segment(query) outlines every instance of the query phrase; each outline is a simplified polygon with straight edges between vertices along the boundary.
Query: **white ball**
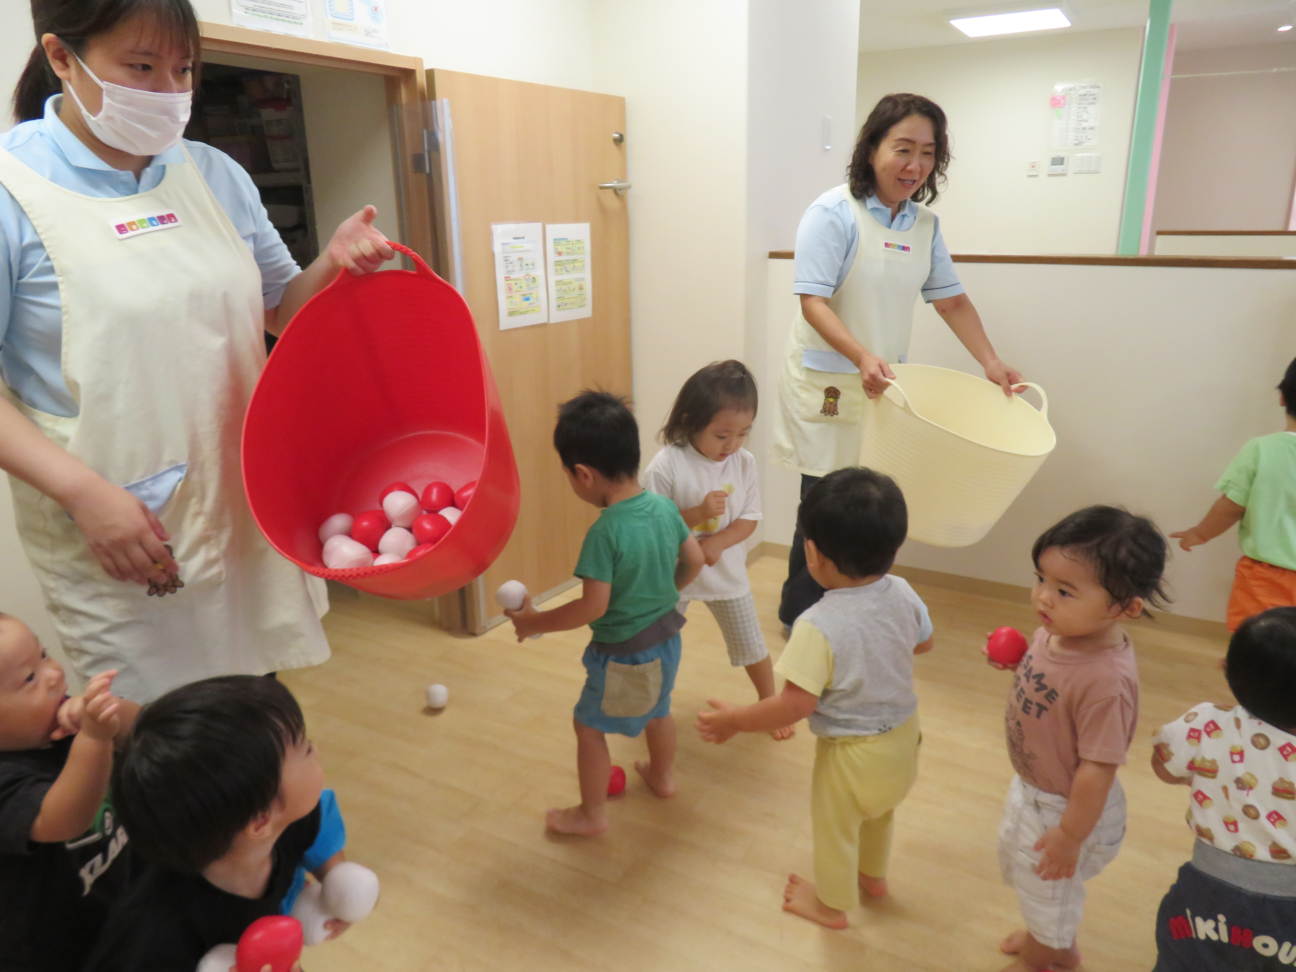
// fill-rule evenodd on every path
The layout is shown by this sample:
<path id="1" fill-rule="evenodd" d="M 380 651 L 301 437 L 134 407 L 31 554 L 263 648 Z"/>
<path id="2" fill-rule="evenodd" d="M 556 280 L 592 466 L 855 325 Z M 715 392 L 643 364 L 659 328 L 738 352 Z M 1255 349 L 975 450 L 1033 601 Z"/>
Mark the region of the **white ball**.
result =
<path id="1" fill-rule="evenodd" d="M 384 512 L 393 526 L 407 528 L 411 526 L 413 522 L 422 512 L 419 501 L 414 495 L 404 491 L 396 491 L 387 495 L 382 502 L 382 507 Z"/>
<path id="2" fill-rule="evenodd" d="M 340 548 L 344 548 L 350 543 L 356 542 L 352 538 L 345 534 L 335 534 L 324 541 L 323 548 L 323 556 L 327 560 L 333 552 Z"/>
<path id="3" fill-rule="evenodd" d="M 500 585 L 496 593 L 497 600 L 501 606 L 507 610 L 520 610 L 528 593 L 526 586 L 522 582 L 515 580 L 509 580 Z"/>
<path id="4" fill-rule="evenodd" d="M 435 709 L 442 709 L 448 704 L 448 690 L 444 685 L 438 684 L 432 684 L 427 689 L 426 696 L 428 706 Z"/>
<path id="5" fill-rule="evenodd" d="M 439 511 L 439 514 L 448 520 L 453 527 L 462 514 L 462 511 L 454 507 L 448 507 Z"/>
<path id="6" fill-rule="evenodd" d="M 197 967 L 197 972 L 227 972 L 236 965 L 236 958 L 237 946 L 233 944 L 221 944 L 215 946 L 204 955 Z"/>
<path id="7" fill-rule="evenodd" d="M 307 883 L 300 893 L 293 906 L 291 916 L 301 923 L 303 930 L 304 945 L 313 946 L 323 943 L 327 938 L 330 931 L 324 926 L 333 916 L 325 911 L 322 899 L 324 889 L 320 883 L 312 881 Z M 229 972 L 227 966 L 222 972 Z"/>
<path id="8" fill-rule="evenodd" d="M 335 537 L 330 540 L 324 551 L 324 564 L 331 569 L 349 569 L 372 566 L 373 562 L 373 554 L 362 544 L 347 537 Z"/>
<path id="9" fill-rule="evenodd" d="M 357 863 L 344 861 L 328 872 L 323 883 L 323 907 L 327 913 L 346 922 L 353 923 L 362 920 L 370 914 L 376 905 L 380 890 L 378 877 L 374 872 Z"/>
<path id="10" fill-rule="evenodd" d="M 383 553 L 374 559 L 373 566 L 381 566 L 401 562 L 404 558 L 393 553 Z"/>
<path id="11" fill-rule="evenodd" d="M 384 533 L 379 543 L 379 554 L 394 554 L 403 559 L 418 543 L 410 530 L 401 527 L 393 527 Z"/>
<path id="12" fill-rule="evenodd" d="M 338 513 L 328 518 L 319 528 L 318 535 L 321 543 L 326 543 L 331 537 L 339 535 L 349 535 L 354 522 L 353 517 L 345 513 Z"/>

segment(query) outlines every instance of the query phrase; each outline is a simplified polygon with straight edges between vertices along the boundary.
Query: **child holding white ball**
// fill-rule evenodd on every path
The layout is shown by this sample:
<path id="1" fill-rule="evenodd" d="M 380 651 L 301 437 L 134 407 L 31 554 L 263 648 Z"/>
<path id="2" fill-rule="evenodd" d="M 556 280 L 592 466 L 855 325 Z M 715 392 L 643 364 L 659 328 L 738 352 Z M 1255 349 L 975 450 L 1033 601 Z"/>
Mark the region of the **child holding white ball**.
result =
<path id="1" fill-rule="evenodd" d="M 775 694 L 773 667 L 759 622 L 747 572 L 745 543 L 762 517 L 756 459 L 743 446 L 754 422 L 758 404 L 757 385 L 749 370 L 737 359 L 709 364 L 686 380 L 658 437 L 665 445 L 650 462 L 642 475 L 642 486 L 673 501 L 698 540 L 707 562 L 697 579 L 680 593 L 679 611 L 684 614 L 691 600 L 703 601 L 721 629 L 732 666 L 745 668 L 760 700 Z M 770 732 L 776 741 L 792 737 L 794 729 L 789 725 Z"/>
<path id="2" fill-rule="evenodd" d="M 606 805 L 611 769 L 606 733 L 635 737 L 646 733 L 650 760 L 636 762 L 635 768 L 658 797 L 669 798 L 676 792 L 672 773 L 676 744 L 675 726 L 670 712 L 671 694 L 680 660 L 682 616 L 675 609 L 680 591 L 695 579 L 703 564 L 703 553 L 671 502 L 640 487 L 638 478 L 640 452 L 637 422 L 623 400 L 608 393 L 587 391 L 561 406 L 553 440 L 573 493 L 602 512 L 586 535 L 574 574 L 583 580 L 582 597 L 549 611 L 537 611 L 526 596 L 521 609 L 504 611 L 514 624 L 519 641 L 536 634 L 591 627 L 593 638 L 582 659 L 588 675 L 574 714 L 581 798 L 579 805 L 546 811 L 546 827 L 562 834 L 596 835 L 609 829 Z"/>
<path id="3" fill-rule="evenodd" d="M 279 681 L 254 675 L 212 678 L 175 689 L 144 708 L 112 772 L 112 790 L 119 818 L 130 834 L 133 851 L 146 865 L 110 916 L 85 972 L 138 972 L 143 969 L 194 969 L 215 946 L 234 943 L 256 919 L 289 911 L 303 883 L 302 866 L 328 885 L 328 876 L 344 862 L 345 831 L 335 802 L 323 787 L 323 771 L 294 697 Z M 350 926 L 344 920 L 325 921 L 327 937 L 335 937 Z"/>

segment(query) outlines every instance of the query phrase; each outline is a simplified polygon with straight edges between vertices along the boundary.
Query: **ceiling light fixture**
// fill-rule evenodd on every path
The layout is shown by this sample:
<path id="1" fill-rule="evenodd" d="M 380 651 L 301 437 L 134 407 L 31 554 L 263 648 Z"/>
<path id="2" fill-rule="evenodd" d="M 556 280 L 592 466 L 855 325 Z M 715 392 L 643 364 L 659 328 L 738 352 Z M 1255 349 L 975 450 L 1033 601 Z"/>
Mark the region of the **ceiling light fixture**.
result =
<path id="1" fill-rule="evenodd" d="M 1283 32 L 1292 30 L 1293 25 L 1283 25 L 1276 29 L 1280 32 Z"/>
<path id="2" fill-rule="evenodd" d="M 969 37 L 980 37 L 1063 28 L 1071 26 L 1071 21 L 1060 7 L 970 16 L 951 16 L 948 21 L 956 28 Z"/>

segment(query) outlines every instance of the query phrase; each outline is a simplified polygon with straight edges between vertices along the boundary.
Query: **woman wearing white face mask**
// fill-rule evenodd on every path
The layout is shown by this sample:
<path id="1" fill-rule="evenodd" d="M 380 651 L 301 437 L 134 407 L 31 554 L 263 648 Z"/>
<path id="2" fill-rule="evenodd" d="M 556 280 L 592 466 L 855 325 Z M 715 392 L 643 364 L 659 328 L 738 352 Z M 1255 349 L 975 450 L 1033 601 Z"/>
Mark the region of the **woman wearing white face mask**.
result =
<path id="1" fill-rule="evenodd" d="M 10 473 L 19 532 L 68 655 L 81 676 L 118 668 L 114 691 L 142 703 L 185 681 L 226 673 L 262 673 L 320 663 L 329 656 L 319 618 L 328 605 L 322 586 L 274 553 L 256 530 L 243 495 L 238 454 L 243 414 L 265 357 L 263 330 L 278 334 L 298 308 L 341 270 L 369 273 L 395 255 L 367 209 L 342 223 L 318 261 L 300 271 L 268 220 L 250 177 L 232 160 L 210 146 L 180 140 L 189 112 L 200 39 L 189 0 L 32 0 L 37 46 L 14 94 L 16 127 L 0 136 L 0 288 L 0 373 L 9 395 L 0 399 L 0 467 Z M 149 597 L 178 573 L 186 586 L 169 597 Z"/>
<path id="2" fill-rule="evenodd" d="M 826 473 L 859 463 L 863 399 L 878 397 L 894 376 L 888 364 L 906 360 L 915 302 L 921 294 L 937 311 L 991 380 L 1010 393 L 1023 376 L 1000 360 L 956 274 L 935 214 L 919 203 L 935 201 L 951 157 L 945 113 L 933 101 L 916 94 L 890 94 L 878 101 L 861 129 L 848 173 L 849 182 L 821 195 L 803 215 L 796 238 L 794 290 L 801 304 L 791 332 L 780 383 L 771 459 L 802 474 L 801 496 Z M 778 617 L 788 627 L 824 593 L 807 571 L 800 528 L 795 533 Z"/>

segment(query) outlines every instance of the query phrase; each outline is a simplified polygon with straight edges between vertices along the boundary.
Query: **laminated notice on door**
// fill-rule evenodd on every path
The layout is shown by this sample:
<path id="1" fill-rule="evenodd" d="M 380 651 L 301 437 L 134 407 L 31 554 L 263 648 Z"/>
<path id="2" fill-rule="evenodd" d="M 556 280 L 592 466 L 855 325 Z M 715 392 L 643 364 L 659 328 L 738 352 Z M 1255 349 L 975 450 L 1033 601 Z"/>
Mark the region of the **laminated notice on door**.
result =
<path id="1" fill-rule="evenodd" d="M 549 320 L 554 323 L 592 317 L 592 263 L 590 224 L 546 224 L 546 255 L 549 280 Z"/>
<path id="2" fill-rule="evenodd" d="M 549 322 L 548 316 L 543 223 L 492 223 L 492 232 L 500 326 L 501 330 Z"/>

